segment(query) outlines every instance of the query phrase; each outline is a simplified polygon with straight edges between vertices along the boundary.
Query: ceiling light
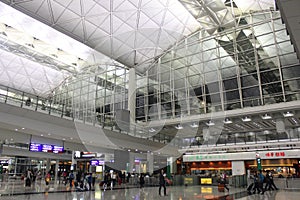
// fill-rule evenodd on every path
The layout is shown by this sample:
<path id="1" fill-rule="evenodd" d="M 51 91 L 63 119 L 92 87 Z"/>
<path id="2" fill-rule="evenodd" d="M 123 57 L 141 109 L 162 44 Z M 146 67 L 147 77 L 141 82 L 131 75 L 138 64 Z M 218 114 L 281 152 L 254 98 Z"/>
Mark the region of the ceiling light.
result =
<path id="1" fill-rule="evenodd" d="M 216 124 L 214 122 L 210 120 L 210 122 L 209 120 L 206 124 L 209 126 L 212 126 Z"/>
<path id="2" fill-rule="evenodd" d="M 283 114 L 285 118 L 286 117 L 290 117 L 295 115 L 293 113 L 288 111 L 289 112 L 287 112 Z"/>
<path id="3" fill-rule="evenodd" d="M 272 119 L 272 117 L 270 115 L 266 114 L 262 116 L 262 119 L 266 120 L 267 119 Z"/>
<path id="4" fill-rule="evenodd" d="M 198 124 L 194 122 L 191 126 L 192 128 L 196 128 L 200 126 Z"/>
<path id="5" fill-rule="evenodd" d="M 152 133 L 156 131 L 154 128 L 150 128 L 149 131 L 150 132 Z"/>
<path id="6" fill-rule="evenodd" d="M 251 120 L 251 118 L 247 117 L 241 119 L 243 120 L 241 121 L 246 122 L 250 122 Z"/>
<path id="7" fill-rule="evenodd" d="M 229 119 L 227 117 L 224 121 L 225 124 L 231 124 L 233 122 Z"/>
<path id="8" fill-rule="evenodd" d="M 177 128 L 178 130 L 183 129 L 183 126 L 179 124 L 180 125 L 175 126 L 176 130 Z"/>

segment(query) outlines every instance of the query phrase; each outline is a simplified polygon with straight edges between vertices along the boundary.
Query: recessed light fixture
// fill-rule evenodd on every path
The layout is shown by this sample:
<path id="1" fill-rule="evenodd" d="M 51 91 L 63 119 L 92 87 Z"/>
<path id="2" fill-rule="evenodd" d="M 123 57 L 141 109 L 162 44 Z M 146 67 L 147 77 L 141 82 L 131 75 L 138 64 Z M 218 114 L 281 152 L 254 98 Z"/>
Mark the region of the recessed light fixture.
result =
<path id="1" fill-rule="evenodd" d="M 224 121 L 225 124 L 231 124 L 233 122 L 228 118 L 227 117 Z"/>
<path id="2" fill-rule="evenodd" d="M 250 122 L 251 120 L 251 118 L 247 117 L 242 118 L 242 121 L 245 122 Z"/>
<path id="3" fill-rule="evenodd" d="M 183 129 L 183 126 L 179 124 L 180 125 L 175 126 L 176 130 L 177 128 L 178 130 Z"/>
<path id="4" fill-rule="evenodd" d="M 209 120 L 206 124 L 209 126 L 212 126 L 216 124 L 214 122 L 210 120 L 210 122 Z"/>
<path id="5" fill-rule="evenodd" d="M 266 114 L 265 113 L 262 117 L 262 119 L 267 120 L 268 119 L 272 119 L 272 117 L 270 115 Z"/>
<path id="6" fill-rule="evenodd" d="M 293 113 L 288 111 L 289 112 L 285 112 L 284 115 L 283 113 L 284 117 L 290 117 L 295 115 Z"/>
<path id="7" fill-rule="evenodd" d="M 15 131 L 18 131 L 18 129 L 15 129 Z"/>
<path id="8" fill-rule="evenodd" d="M 128 153 L 129 152 L 132 150 L 128 149 Z"/>
<path id="9" fill-rule="evenodd" d="M 23 126 L 22 130 L 26 129 L 24 128 Z"/>
<path id="10" fill-rule="evenodd" d="M 43 134 L 39 135 L 43 137 L 44 135 Z"/>
<path id="11" fill-rule="evenodd" d="M 195 123 L 191 124 L 192 129 L 193 128 L 196 128 L 200 126 L 198 124 L 194 122 Z"/>

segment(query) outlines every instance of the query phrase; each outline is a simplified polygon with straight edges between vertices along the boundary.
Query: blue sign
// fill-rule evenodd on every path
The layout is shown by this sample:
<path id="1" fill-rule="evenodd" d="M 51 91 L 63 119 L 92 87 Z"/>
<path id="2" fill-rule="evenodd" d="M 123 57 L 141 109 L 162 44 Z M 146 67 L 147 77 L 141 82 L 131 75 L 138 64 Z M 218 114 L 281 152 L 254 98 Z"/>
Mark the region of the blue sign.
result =
<path id="1" fill-rule="evenodd" d="M 32 143 L 30 143 L 29 151 L 37 152 L 41 152 L 42 150 L 42 144 Z"/>

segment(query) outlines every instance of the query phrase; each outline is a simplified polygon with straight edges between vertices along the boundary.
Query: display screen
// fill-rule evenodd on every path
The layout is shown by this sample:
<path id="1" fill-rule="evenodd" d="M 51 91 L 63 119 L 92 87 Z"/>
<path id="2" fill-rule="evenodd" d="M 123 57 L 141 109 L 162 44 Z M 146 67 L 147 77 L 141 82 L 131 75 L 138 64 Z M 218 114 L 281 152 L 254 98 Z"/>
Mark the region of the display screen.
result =
<path id="1" fill-rule="evenodd" d="M 62 153 L 64 150 L 64 148 L 60 146 L 53 146 L 53 153 Z"/>
<path id="2" fill-rule="evenodd" d="M 94 166 L 98 166 L 99 164 L 99 160 L 91 160 L 90 163 L 90 165 Z"/>
<path id="3" fill-rule="evenodd" d="M 36 152 L 47 152 L 60 153 L 64 152 L 64 147 L 54 145 L 44 144 L 34 143 L 30 143 L 29 150 L 29 151 Z"/>
<path id="4" fill-rule="evenodd" d="M 29 151 L 37 152 L 41 152 L 42 150 L 42 144 L 32 143 L 30 143 Z"/>
<path id="5" fill-rule="evenodd" d="M 53 152 L 53 146 L 51 145 L 46 144 L 42 144 L 42 151 L 45 152 Z"/>

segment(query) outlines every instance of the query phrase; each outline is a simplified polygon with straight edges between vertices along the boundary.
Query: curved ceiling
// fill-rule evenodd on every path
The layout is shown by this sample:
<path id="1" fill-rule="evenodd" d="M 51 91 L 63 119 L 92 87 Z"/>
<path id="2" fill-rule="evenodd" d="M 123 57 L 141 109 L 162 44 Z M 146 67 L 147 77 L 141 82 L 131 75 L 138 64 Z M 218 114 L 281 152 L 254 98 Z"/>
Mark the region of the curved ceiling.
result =
<path id="1" fill-rule="evenodd" d="M 79 72 L 87 66 L 103 64 L 112 64 L 127 67 L 135 67 L 140 74 L 147 70 L 152 62 L 179 41 L 197 30 L 202 29 L 211 35 L 220 28 L 229 28 L 234 25 L 234 15 L 240 15 L 241 13 L 264 9 L 268 9 L 273 6 L 275 1 L 259 0 L 250 0 L 246 3 L 241 0 L 188 0 L 66 0 L 62 1 L 56 0 L 0 0 L 0 39 L 1 48 L 11 53 L 2 52 L 7 58 L 0 62 L 0 84 L 41 96 L 47 96 L 68 77 Z M 41 68 L 36 70 L 40 66 L 50 67 L 49 72 Z M 31 64 L 32 61 L 39 64 Z"/>

